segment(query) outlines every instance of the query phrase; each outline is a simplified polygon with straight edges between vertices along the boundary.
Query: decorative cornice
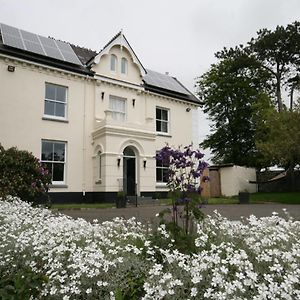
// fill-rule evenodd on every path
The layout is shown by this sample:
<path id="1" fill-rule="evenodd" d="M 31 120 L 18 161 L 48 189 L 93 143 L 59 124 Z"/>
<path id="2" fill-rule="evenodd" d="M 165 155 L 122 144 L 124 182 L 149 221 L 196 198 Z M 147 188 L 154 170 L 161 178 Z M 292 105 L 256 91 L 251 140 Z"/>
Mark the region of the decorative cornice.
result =
<path id="1" fill-rule="evenodd" d="M 129 137 L 136 138 L 151 140 L 155 140 L 156 138 L 156 133 L 152 131 L 150 131 L 138 129 L 127 127 L 123 127 L 110 125 L 107 125 L 95 130 L 92 134 L 93 139 L 100 137 L 104 135 L 123 136 L 129 138 Z"/>
<path id="2" fill-rule="evenodd" d="M 145 90 L 143 90 L 142 93 L 149 96 L 161 98 L 166 100 L 175 102 L 190 106 L 190 107 L 194 108 L 198 108 L 200 106 L 194 103 L 189 102 L 188 100 L 184 100 L 160 94 Z"/>
<path id="3" fill-rule="evenodd" d="M 94 77 L 97 81 L 101 81 L 102 82 L 119 86 L 140 91 L 144 91 L 144 90 L 143 86 L 125 81 L 124 81 L 117 79 L 100 75 L 95 74 Z"/>
<path id="4" fill-rule="evenodd" d="M 0 53 L 0 59 L 1 59 L 6 63 L 12 63 L 16 65 L 14 66 L 20 66 L 24 68 L 25 68 L 42 73 L 51 73 L 56 75 L 57 76 L 70 78 L 77 79 L 85 80 L 87 79 L 90 81 L 95 80 L 93 77 L 86 75 L 66 70 L 63 70 L 59 68 L 53 67 L 35 62 L 12 56 Z"/>

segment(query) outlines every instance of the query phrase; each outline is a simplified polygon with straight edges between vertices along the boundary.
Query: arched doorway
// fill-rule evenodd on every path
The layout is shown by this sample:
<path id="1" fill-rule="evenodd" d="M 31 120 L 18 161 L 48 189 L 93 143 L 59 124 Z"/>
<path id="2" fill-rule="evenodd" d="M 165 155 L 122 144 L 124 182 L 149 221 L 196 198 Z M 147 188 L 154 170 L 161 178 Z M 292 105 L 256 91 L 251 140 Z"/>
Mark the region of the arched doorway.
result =
<path id="1" fill-rule="evenodd" d="M 133 148 L 129 146 L 128 146 L 124 149 L 123 154 L 123 189 L 126 195 L 131 196 L 137 195 L 136 194 L 137 189 L 136 184 L 136 156 L 135 152 Z"/>

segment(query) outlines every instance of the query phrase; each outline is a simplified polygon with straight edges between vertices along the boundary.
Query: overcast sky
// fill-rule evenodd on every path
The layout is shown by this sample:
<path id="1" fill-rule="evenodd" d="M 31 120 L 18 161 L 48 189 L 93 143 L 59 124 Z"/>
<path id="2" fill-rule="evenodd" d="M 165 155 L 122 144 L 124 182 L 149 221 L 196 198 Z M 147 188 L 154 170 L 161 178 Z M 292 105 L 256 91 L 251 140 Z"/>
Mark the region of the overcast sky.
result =
<path id="1" fill-rule="evenodd" d="M 194 92 L 195 78 L 209 69 L 210 64 L 215 62 L 214 53 L 223 48 L 245 43 L 255 36 L 257 31 L 262 28 L 274 29 L 278 25 L 286 25 L 300 19 L 300 0 L 176 0 L 52 0 L 0 0 L 0 22 L 45 36 L 50 36 L 98 51 L 117 33 L 122 29 L 130 44 L 145 67 L 162 73 L 167 72 L 178 79 Z M 208 131 L 208 124 L 201 116 L 200 125 L 200 136 L 203 137 Z"/>

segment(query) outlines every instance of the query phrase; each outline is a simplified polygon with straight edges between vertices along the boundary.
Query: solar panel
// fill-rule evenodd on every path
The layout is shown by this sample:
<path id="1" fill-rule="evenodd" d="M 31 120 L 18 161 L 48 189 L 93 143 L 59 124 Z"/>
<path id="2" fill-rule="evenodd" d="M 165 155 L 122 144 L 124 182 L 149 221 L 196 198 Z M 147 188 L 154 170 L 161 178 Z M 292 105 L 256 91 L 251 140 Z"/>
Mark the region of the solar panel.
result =
<path id="1" fill-rule="evenodd" d="M 41 43 L 36 43 L 26 40 L 24 40 L 25 47 L 27 51 L 35 53 L 42 55 L 45 55 L 45 53 L 43 49 L 40 44 Z"/>
<path id="2" fill-rule="evenodd" d="M 52 39 L 44 37 L 39 35 L 38 37 L 41 42 L 43 45 L 44 46 L 50 47 L 57 48 L 55 41 Z"/>
<path id="3" fill-rule="evenodd" d="M 27 40 L 32 42 L 39 43 L 39 40 L 37 35 L 23 30 L 20 30 L 20 32 L 22 36 L 23 40 Z"/>
<path id="4" fill-rule="evenodd" d="M 47 47 L 44 45 L 44 49 L 47 55 L 47 56 L 55 58 L 59 60 L 64 60 L 63 56 L 62 55 L 58 49 L 57 48 Z"/>
<path id="5" fill-rule="evenodd" d="M 155 86 L 166 89 L 171 91 L 175 91 L 180 93 L 188 95 L 190 94 L 177 80 L 170 76 L 149 70 L 147 70 L 147 74 L 144 77 L 146 84 Z"/>
<path id="6" fill-rule="evenodd" d="M 55 41 L 57 46 L 60 50 L 69 51 L 70 51 L 70 47 L 71 49 L 72 51 L 72 48 L 70 46 L 70 45 L 58 40 Z"/>
<path id="7" fill-rule="evenodd" d="M 4 35 L 2 34 L 3 43 L 6 45 L 16 48 L 20 49 L 25 50 L 25 47 L 21 39 L 17 37 L 9 35 Z"/>
<path id="8" fill-rule="evenodd" d="M 65 60 L 70 62 L 73 63 L 82 65 L 78 58 L 69 44 L 59 41 L 55 41 L 58 48 L 65 59 Z"/>
<path id="9" fill-rule="evenodd" d="M 20 33 L 18 29 L 11 26 L 5 24 L 1 24 L 1 29 L 3 30 L 2 33 L 3 33 L 3 31 L 6 33 L 6 34 L 18 37 L 20 37 Z"/>
<path id="10" fill-rule="evenodd" d="M 55 40 L 41 36 L 38 36 L 38 37 L 40 41 L 43 46 L 45 52 L 47 56 L 58 59 L 59 60 L 64 60 L 64 58 L 59 50 L 56 45 Z"/>
<path id="11" fill-rule="evenodd" d="M 54 58 L 63 61 L 78 65 L 82 65 L 80 61 L 69 44 L 64 42 L 41 36 L 4 24 L 0 23 L 0 27 L 3 41 L 4 45 L 34 53 L 48 57 Z"/>
<path id="12" fill-rule="evenodd" d="M 80 63 L 77 56 L 73 53 L 75 52 L 71 52 L 63 51 L 61 49 L 61 52 L 65 59 L 66 60 L 75 64 L 79 64 Z"/>

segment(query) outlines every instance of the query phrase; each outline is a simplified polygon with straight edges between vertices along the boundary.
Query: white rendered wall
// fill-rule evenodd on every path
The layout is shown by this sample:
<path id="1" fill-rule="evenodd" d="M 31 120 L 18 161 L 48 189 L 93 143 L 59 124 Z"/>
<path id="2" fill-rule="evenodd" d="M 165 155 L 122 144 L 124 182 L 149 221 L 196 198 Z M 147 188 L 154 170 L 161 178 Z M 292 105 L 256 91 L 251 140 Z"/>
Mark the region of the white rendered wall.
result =
<path id="1" fill-rule="evenodd" d="M 256 170 L 253 168 L 249 168 L 237 166 L 227 167 L 220 168 L 221 193 L 225 196 L 231 196 L 238 195 L 239 192 L 246 191 L 253 193 L 257 192 L 257 185 L 249 183 L 249 181 L 256 181 Z"/>
<path id="2" fill-rule="evenodd" d="M 90 102 L 87 107 L 93 105 L 91 101 L 92 86 L 86 82 L 86 87 L 82 78 L 77 76 L 69 76 L 63 72 L 51 71 L 41 67 L 35 67 L 29 64 L 12 61 L 5 61 L 0 58 L 0 73 L 1 83 L 0 96 L 1 106 L 0 129 L 0 141 L 5 148 L 16 146 L 20 149 L 31 151 L 36 157 L 41 158 L 41 140 L 44 139 L 67 142 L 66 149 L 66 178 L 64 186 L 68 187 L 51 188 L 51 192 L 56 191 L 62 192 L 64 191 L 77 192 L 82 190 L 83 186 L 85 173 L 83 169 L 84 161 L 84 141 L 88 135 L 84 131 L 83 118 L 85 103 Z M 61 85 L 68 87 L 67 122 L 62 122 L 43 119 L 44 113 L 45 82 Z M 11 73 L 6 70 L 8 65 L 15 65 L 15 72 Z"/>
<path id="3" fill-rule="evenodd" d="M 123 176 L 122 160 L 119 168 L 117 164 L 117 158 L 122 155 L 125 146 L 132 146 L 136 151 L 138 192 L 157 191 L 167 191 L 166 184 L 156 184 L 156 162 L 154 157 L 156 152 L 167 144 L 175 147 L 189 145 L 194 139 L 192 132 L 195 125 L 193 115 L 196 106 L 177 99 L 170 98 L 150 93 L 142 90 L 140 69 L 133 63 L 128 51 L 114 46 L 110 52 L 128 59 L 128 76 L 117 73 L 112 75 L 109 69 L 109 55 L 103 55 L 100 61 L 101 65 L 96 65 L 95 70 L 101 75 L 132 83 L 132 88 L 117 82 L 114 84 L 101 79 L 96 80 L 56 69 L 13 59 L 0 58 L 0 142 L 5 148 L 16 146 L 20 149 L 31 151 L 36 157 L 41 157 L 41 140 L 45 139 L 66 142 L 66 179 L 63 185 L 52 187 L 50 192 L 67 192 L 118 191 L 120 187 L 120 180 Z M 67 122 L 61 122 L 43 119 L 44 113 L 45 83 L 57 84 L 68 87 Z M 126 122 L 122 123 L 114 122 L 109 113 L 109 95 L 119 96 L 127 99 Z M 169 108 L 169 134 L 156 133 L 156 107 Z M 97 180 L 97 153 L 100 149 L 103 154 L 102 159 L 102 181 Z M 12 65 L 16 67 L 15 72 L 7 72 L 7 65 Z M 144 169 L 143 165 L 144 159 L 148 160 Z M 187 107 L 192 108 L 190 112 L 185 111 Z"/>

